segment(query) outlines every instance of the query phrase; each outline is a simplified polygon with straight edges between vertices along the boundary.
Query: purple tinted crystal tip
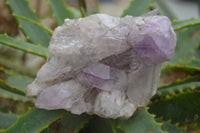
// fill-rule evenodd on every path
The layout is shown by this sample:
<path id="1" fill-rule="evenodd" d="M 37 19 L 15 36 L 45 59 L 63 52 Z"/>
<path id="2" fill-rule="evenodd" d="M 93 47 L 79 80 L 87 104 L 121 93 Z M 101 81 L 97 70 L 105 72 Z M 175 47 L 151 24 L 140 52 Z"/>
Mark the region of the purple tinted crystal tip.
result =
<path id="1" fill-rule="evenodd" d="M 162 63 L 162 62 L 170 60 L 173 56 L 174 55 L 174 51 L 176 44 L 176 35 L 173 30 L 171 26 L 171 23 L 167 17 L 162 17 L 160 18 L 156 18 L 149 21 L 145 23 L 140 25 L 140 30 L 137 36 L 136 40 L 132 45 L 137 54 L 142 58 L 143 58 L 146 63 L 151 63 L 155 64 Z"/>

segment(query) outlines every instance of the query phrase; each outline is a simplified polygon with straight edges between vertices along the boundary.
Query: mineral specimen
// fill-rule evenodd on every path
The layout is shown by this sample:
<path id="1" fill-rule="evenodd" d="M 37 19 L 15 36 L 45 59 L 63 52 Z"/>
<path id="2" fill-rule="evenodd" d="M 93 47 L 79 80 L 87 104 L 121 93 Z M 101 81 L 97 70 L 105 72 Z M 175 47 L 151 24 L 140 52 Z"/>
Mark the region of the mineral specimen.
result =
<path id="1" fill-rule="evenodd" d="M 89 114 L 96 114 L 103 117 L 110 118 L 129 118 L 138 107 L 146 106 L 152 96 L 156 93 L 157 83 L 159 79 L 161 63 L 165 61 L 170 60 L 173 56 L 176 43 L 176 36 L 167 17 L 161 16 L 144 15 L 140 17 L 135 17 L 127 16 L 123 18 L 118 18 L 103 14 L 96 14 L 87 17 L 73 20 L 69 19 L 65 19 L 65 23 L 57 28 L 56 29 L 51 40 L 49 47 L 50 54 L 46 64 L 40 69 L 34 82 L 27 87 L 26 96 L 36 96 L 37 98 L 35 103 L 36 107 L 49 110 L 56 109 L 65 109 L 76 114 L 80 114 L 85 112 Z"/>

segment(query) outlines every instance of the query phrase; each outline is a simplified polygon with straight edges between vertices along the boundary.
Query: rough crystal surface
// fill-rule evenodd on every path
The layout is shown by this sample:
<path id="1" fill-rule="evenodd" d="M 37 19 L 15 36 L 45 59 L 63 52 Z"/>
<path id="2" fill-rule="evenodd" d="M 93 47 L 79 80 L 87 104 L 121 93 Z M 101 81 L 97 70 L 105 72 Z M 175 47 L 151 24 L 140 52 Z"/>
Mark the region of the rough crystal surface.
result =
<path id="1" fill-rule="evenodd" d="M 151 13 L 138 17 L 127 16 L 123 18 L 118 18 L 103 14 L 96 14 L 83 18 L 71 20 L 72 19 L 66 19 L 64 24 L 56 28 L 49 46 L 50 55 L 47 62 L 40 69 L 34 82 L 28 86 L 26 92 L 27 96 L 36 96 L 37 98 L 35 103 L 36 107 L 49 110 L 56 109 L 65 109 L 76 114 L 80 114 L 85 112 L 91 114 L 96 114 L 103 117 L 112 118 L 129 118 L 138 107 L 146 106 L 152 96 L 156 93 L 157 83 L 159 79 L 161 64 L 163 62 L 171 59 L 174 53 L 176 42 L 176 36 L 167 17 L 163 16 L 157 16 Z"/>

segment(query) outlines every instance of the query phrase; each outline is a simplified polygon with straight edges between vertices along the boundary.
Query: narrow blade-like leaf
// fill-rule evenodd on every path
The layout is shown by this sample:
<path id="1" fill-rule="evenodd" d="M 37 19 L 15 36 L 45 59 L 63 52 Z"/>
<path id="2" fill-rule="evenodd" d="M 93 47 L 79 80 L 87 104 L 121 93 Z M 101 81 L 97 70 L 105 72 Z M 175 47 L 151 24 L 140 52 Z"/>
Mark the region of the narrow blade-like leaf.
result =
<path id="1" fill-rule="evenodd" d="M 159 96 L 174 95 L 176 93 L 186 91 L 188 89 L 192 90 L 192 89 L 194 90 L 196 88 L 200 88 L 200 82 L 196 81 L 196 82 L 185 83 L 178 85 L 172 86 L 166 87 L 168 88 L 159 89 L 156 94 L 157 97 L 157 95 Z"/>
<path id="2" fill-rule="evenodd" d="M 178 67 L 185 69 L 189 68 L 196 69 L 200 70 L 199 64 L 200 66 L 199 53 L 200 52 L 198 48 L 199 46 L 200 38 L 199 34 L 200 26 L 194 26 L 192 27 L 180 30 L 181 31 L 177 32 L 177 43 L 175 51 L 175 53 L 174 57 L 170 61 L 163 64 L 162 70 L 165 71 L 166 71 L 167 68 L 168 70 L 171 68 L 173 69 L 175 66 Z"/>
<path id="3" fill-rule="evenodd" d="M 0 112 L 0 130 L 5 129 L 6 129 L 12 125 L 17 119 L 17 116 L 15 114 L 11 114 L 5 113 Z"/>
<path id="4" fill-rule="evenodd" d="M 0 68 L 0 83 L 4 85 L 0 85 L 0 97 L 3 98 L 15 100 L 26 101 L 31 101 L 32 99 L 25 97 L 24 96 L 26 86 L 32 82 L 34 80 L 28 77 L 24 76 L 18 74 L 13 71 L 7 70 L 1 67 Z"/>
<path id="5" fill-rule="evenodd" d="M 150 8 L 152 7 L 154 0 L 131 0 L 129 7 L 126 9 L 124 11 L 122 15 L 122 17 L 126 16 L 127 15 L 135 16 L 139 16 L 149 11 Z"/>
<path id="6" fill-rule="evenodd" d="M 68 18 L 72 19 L 70 18 L 74 18 L 74 16 L 71 10 L 69 9 L 71 8 L 68 8 L 64 0 L 48 0 L 48 2 L 50 6 L 53 13 L 53 15 L 55 18 L 58 24 L 58 25 L 62 25 L 64 23 L 64 19 Z"/>
<path id="7" fill-rule="evenodd" d="M 4 89 L 11 92 L 21 95 L 25 95 L 24 91 L 20 90 L 10 86 L 11 85 L 6 84 L 3 80 L 0 79 L 0 88 Z"/>
<path id="8" fill-rule="evenodd" d="M 88 123 L 88 121 L 93 117 L 91 116 L 86 114 L 78 115 L 72 114 L 68 112 L 62 117 L 61 121 L 62 125 L 66 127 L 66 128 L 71 130 L 76 133 L 77 132 L 82 128 L 83 128 L 84 124 Z"/>
<path id="9" fill-rule="evenodd" d="M 114 121 L 114 120 L 102 118 L 96 116 L 92 118 L 83 130 L 80 130 L 84 133 L 118 133 L 116 132 L 117 130 L 116 125 L 113 125 L 114 126 L 112 130 L 112 124 L 111 122 Z"/>
<path id="10" fill-rule="evenodd" d="M 200 25 L 200 19 L 196 19 L 192 18 L 192 19 L 177 21 L 173 21 L 172 23 L 172 27 L 173 25 L 174 30 L 179 30 L 184 28 L 189 27 L 196 25 Z"/>
<path id="11" fill-rule="evenodd" d="M 155 3 L 155 7 L 159 9 L 159 12 L 163 15 L 167 16 L 171 21 L 177 18 L 173 11 L 171 10 L 170 6 L 169 6 L 167 1 L 165 0 L 156 0 Z"/>
<path id="12" fill-rule="evenodd" d="M 53 122 L 61 117 L 65 112 L 64 110 L 52 110 L 50 111 L 42 109 L 32 108 L 31 110 L 26 113 L 26 114 L 19 118 L 18 119 L 13 125 L 4 131 L 2 132 L 5 133 L 36 133 L 40 132 L 46 128 Z"/>
<path id="13" fill-rule="evenodd" d="M 184 72 L 187 72 L 191 74 L 199 73 L 200 72 L 200 68 L 196 67 L 197 66 L 193 67 L 187 66 L 188 65 L 181 66 L 177 64 L 175 65 L 169 65 L 168 63 L 164 65 L 163 66 L 161 73 L 161 77 L 162 76 L 173 71 L 180 70 Z"/>
<path id="14" fill-rule="evenodd" d="M 24 17 L 36 22 L 40 23 L 40 22 L 36 16 L 36 15 L 30 8 L 27 0 L 6 0 L 7 5 L 9 6 L 15 17 L 18 23 L 20 28 L 21 28 L 25 35 L 27 39 L 34 43 L 35 44 L 39 44 L 46 47 L 48 46 L 50 38 L 50 36 L 47 31 L 46 31 L 37 25 L 35 24 L 15 16 L 19 16 Z"/>
<path id="15" fill-rule="evenodd" d="M 118 127 L 126 133 L 163 133 L 165 132 L 161 130 L 161 124 L 160 124 L 155 121 L 154 116 L 150 114 L 147 110 L 148 109 L 143 109 L 143 110 L 134 116 L 127 120 L 118 120 Z"/>
<path id="16" fill-rule="evenodd" d="M 183 124 L 190 123 L 195 121 L 199 121 L 200 119 L 198 116 L 200 115 L 200 110 L 199 112 L 200 106 L 200 96 L 199 88 L 196 88 L 198 89 L 192 91 L 188 90 L 185 92 L 180 93 L 170 97 L 161 99 L 159 101 L 155 101 L 150 104 L 149 107 L 150 107 L 149 112 L 153 113 L 154 115 L 155 113 L 158 118 L 162 117 L 164 121 L 165 120 L 171 120 L 172 124 L 177 123 Z"/>
<path id="17" fill-rule="evenodd" d="M 162 124 L 162 128 L 163 130 L 168 132 L 169 133 L 186 133 L 186 131 L 177 127 L 176 125 L 172 124 L 168 121 L 161 121 L 163 125 Z"/>
<path id="18" fill-rule="evenodd" d="M 0 43 L 8 46 L 11 47 L 21 50 L 25 52 L 40 56 L 46 58 L 47 58 L 48 54 L 48 49 L 44 47 L 37 45 L 36 45 L 29 43 L 19 40 L 12 38 L 6 35 L 0 35 Z"/>
<path id="19" fill-rule="evenodd" d="M 7 99 L 15 101 L 26 102 L 32 102 L 35 100 L 30 98 L 29 98 L 22 95 L 21 95 L 8 91 L 4 89 L 0 88 L 0 98 Z"/>

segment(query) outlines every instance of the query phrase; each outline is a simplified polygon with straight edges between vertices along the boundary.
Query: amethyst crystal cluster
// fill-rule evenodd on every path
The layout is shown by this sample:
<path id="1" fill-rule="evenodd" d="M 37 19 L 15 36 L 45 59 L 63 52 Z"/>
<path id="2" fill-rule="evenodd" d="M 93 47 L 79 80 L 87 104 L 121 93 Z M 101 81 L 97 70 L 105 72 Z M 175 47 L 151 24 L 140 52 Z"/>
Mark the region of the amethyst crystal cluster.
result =
<path id="1" fill-rule="evenodd" d="M 96 114 L 103 117 L 112 118 L 129 118 L 138 107 L 146 106 L 150 99 L 156 92 L 157 84 L 159 79 L 161 64 L 163 62 L 171 59 L 174 53 L 174 49 L 176 44 L 176 36 L 167 17 L 163 16 L 149 16 L 135 17 L 127 16 L 123 18 L 118 18 L 103 14 L 96 14 L 87 17 L 73 20 L 69 19 L 66 19 L 64 24 L 56 29 L 51 40 L 49 47 L 50 55 L 47 62 L 40 69 L 34 82 L 27 87 L 27 96 L 36 96 L 37 98 L 35 103 L 36 107 L 49 110 L 58 109 L 64 109 L 70 111 L 75 114 L 80 114 L 85 112 L 89 114 Z"/>

